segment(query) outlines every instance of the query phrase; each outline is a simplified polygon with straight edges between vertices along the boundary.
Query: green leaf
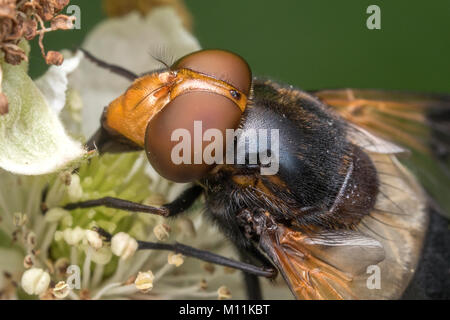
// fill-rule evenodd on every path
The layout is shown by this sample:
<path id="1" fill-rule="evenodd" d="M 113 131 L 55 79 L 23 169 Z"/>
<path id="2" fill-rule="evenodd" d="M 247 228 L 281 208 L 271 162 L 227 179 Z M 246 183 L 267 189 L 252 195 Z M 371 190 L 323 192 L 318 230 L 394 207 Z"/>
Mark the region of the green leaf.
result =
<path id="1" fill-rule="evenodd" d="M 52 111 L 43 95 L 28 75 L 23 65 L 13 66 L 1 61 L 3 76 L 2 88 L 9 101 L 9 112 L 5 115 L 0 116 L 0 167 L 17 174 L 34 175 L 45 174 L 57 171 L 69 165 L 83 156 L 85 152 L 80 142 L 75 141 L 67 135 L 61 122 L 55 112 Z"/>

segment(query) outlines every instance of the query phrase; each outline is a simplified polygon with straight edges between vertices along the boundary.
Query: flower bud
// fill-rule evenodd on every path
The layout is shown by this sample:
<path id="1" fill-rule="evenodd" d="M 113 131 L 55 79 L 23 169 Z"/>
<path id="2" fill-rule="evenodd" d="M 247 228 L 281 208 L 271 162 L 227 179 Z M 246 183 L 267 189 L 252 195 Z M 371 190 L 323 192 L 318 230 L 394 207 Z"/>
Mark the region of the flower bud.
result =
<path id="1" fill-rule="evenodd" d="M 24 272 L 23 276 L 22 274 L 21 284 L 25 292 L 31 295 L 38 295 L 46 291 L 50 283 L 50 275 L 42 269 L 37 268 L 33 268 Z"/>
<path id="2" fill-rule="evenodd" d="M 217 292 L 218 294 L 218 299 L 221 300 L 227 299 L 231 299 L 231 293 L 229 289 L 225 286 L 221 286 L 218 290 Z"/>
<path id="3" fill-rule="evenodd" d="M 181 266 L 184 262 L 184 257 L 180 254 L 176 254 L 172 252 L 168 254 L 168 263 L 177 267 Z"/>
<path id="4" fill-rule="evenodd" d="M 64 60 L 63 55 L 60 53 L 56 51 L 49 51 L 46 56 L 45 59 L 47 64 L 52 65 L 56 65 L 58 66 L 62 64 Z"/>
<path id="5" fill-rule="evenodd" d="M 86 231 L 77 226 L 73 229 L 68 228 L 63 231 L 63 235 L 64 239 L 68 244 L 73 246 L 78 244 L 84 237 Z"/>
<path id="6" fill-rule="evenodd" d="M 157 239 L 161 241 L 164 240 L 165 240 L 169 237 L 169 233 L 171 230 L 170 226 L 169 226 L 165 224 L 158 224 L 158 225 L 154 227 L 153 231 Z"/>
<path id="7" fill-rule="evenodd" d="M 151 270 L 146 272 L 139 272 L 134 283 L 135 283 L 136 288 L 140 290 L 145 293 L 149 291 L 153 288 L 153 284 L 154 276 Z"/>
<path id="8" fill-rule="evenodd" d="M 132 256 L 136 251 L 138 247 L 138 244 L 136 240 L 126 233 L 122 232 L 119 232 L 119 233 L 113 236 L 111 240 L 111 249 L 113 253 L 117 256 L 121 257 L 122 259 L 126 259 Z"/>
<path id="9" fill-rule="evenodd" d="M 13 65 L 17 65 L 21 63 L 23 60 L 28 61 L 28 57 L 27 56 L 23 50 L 16 46 L 17 47 L 8 47 L 4 48 L 4 60 L 8 63 Z"/>
<path id="10" fill-rule="evenodd" d="M 85 232 L 85 236 L 88 243 L 93 249 L 97 250 L 101 248 L 103 244 L 102 238 L 100 236 L 96 231 L 90 230 L 86 230 Z"/>
<path id="11" fill-rule="evenodd" d="M 53 3 L 54 7 L 56 11 L 62 10 L 63 8 L 69 4 L 70 0 L 54 0 Z"/>
<path id="12" fill-rule="evenodd" d="M 75 17 L 71 17 L 64 15 L 57 15 L 59 16 L 55 16 L 51 21 L 51 28 L 54 30 L 68 30 L 73 29 L 73 22 L 75 19 Z"/>
<path id="13" fill-rule="evenodd" d="M 67 297 L 70 292 L 70 288 L 67 283 L 63 282 L 65 281 L 59 281 L 52 290 L 53 295 L 57 298 L 59 299 L 63 299 Z"/>
<path id="14" fill-rule="evenodd" d="M 24 21 L 22 26 L 23 28 L 23 35 L 26 40 L 32 40 L 36 35 L 37 27 L 37 23 L 36 21 L 31 19 L 28 19 Z"/>
<path id="15" fill-rule="evenodd" d="M 27 215 L 24 214 L 20 212 L 17 212 L 13 214 L 13 224 L 17 227 L 21 227 L 26 224 L 28 220 Z"/>

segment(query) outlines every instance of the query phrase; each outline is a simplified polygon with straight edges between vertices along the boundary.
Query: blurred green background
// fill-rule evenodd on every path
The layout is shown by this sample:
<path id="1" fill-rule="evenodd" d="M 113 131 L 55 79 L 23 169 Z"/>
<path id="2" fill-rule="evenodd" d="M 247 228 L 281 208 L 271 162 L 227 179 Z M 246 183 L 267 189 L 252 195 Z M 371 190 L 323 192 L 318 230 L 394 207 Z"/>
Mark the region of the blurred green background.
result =
<path id="1" fill-rule="evenodd" d="M 254 75 L 264 76 L 305 89 L 351 87 L 396 89 L 435 92 L 450 92 L 450 0 L 421 1 L 413 0 L 380 1 L 352 0 L 328 0 L 254 1 L 230 0 L 226 1 L 186 0 L 186 4 L 193 16 L 194 33 L 204 48 L 224 48 L 238 53 L 247 59 L 253 70 Z M 100 0 L 72 0 L 70 4 L 78 4 L 81 9 L 81 30 L 53 32 L 47 35 L 44 41 L 46 49 L 74 48 L 79 45 L 87 32 L 97 23 L 105 18 Z M 371 3 L 381 7 L 381 30 L 368 30 L 366 26 L 367 8 Z M 34 39 L 32 46 L 30 74 L 35 77 L 43 73 L 46 67 Z"/>

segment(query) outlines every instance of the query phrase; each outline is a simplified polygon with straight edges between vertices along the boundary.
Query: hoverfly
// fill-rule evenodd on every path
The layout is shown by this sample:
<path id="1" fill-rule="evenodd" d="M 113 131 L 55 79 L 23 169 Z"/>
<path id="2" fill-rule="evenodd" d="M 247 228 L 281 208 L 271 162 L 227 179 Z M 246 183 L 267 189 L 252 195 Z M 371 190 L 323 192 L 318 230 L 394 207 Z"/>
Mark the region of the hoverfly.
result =
<path id="1" fill-rule="evenodd" d="M 412 150 L 412 161 L 420 156 L 444 163 L 450 149 L 448 123 L 440 120 L 437 114 L 449 114 L 450 96 L 350 89 L 307 92 L 268 80 L 253 78 L 248 64 L 238 55 L 224 50 L 202 50 L 181 58 L 171 66 L 139 76 L 120 67 L 108 64 L 85 52 L 90 60 L 133 81 L 127 91 L 105 108 L 100 128 L 87 144 L 90 149 L 96 148 L 101 152 L 121 152 L 144 149 L 150 162 L 161 176 L 176 182 L 193 182 L 192 186 L 172 202 L 157 208 L 114 198 L 95 199 L 66 205 L 66 209 L 83 208 L 103 205 L 126 210 L 144 212 L 172 217 L 188 209 L 201 194 L 205 196 L 205 211 L 233 242 L 246 261 L 238 262 L 187 246 L 138 242 L 141 249 L 173 250 L 208 261 L 234 267 L 244 271 L 251 298 L 260 298 L 256 276 L 274 278 L 278 270 L 297 299 L 368 299 L 399 298 L 411 279 L 418 262 L 427 227 L 427 197 L 416 179 L 398 159 Z M 278 151 L 279 168 L 276 174 L 261 175 L 262 163 L 229 164 L 224 162 L 188 164 L 173 164 L 170 156 L 176 141 L 171 140 L 171 133 L 179 127 L 193 133 L 195 121 L 202 121 L 205 128 L 214 128 L 223 133 L 229 129 L 278 129 L 279 136 Z M 382 280 L 381 289 L 369 286 L 367 272 L 371 267 L 379 270 Z M 440 179 L 442 188 L 448 188 L 448 170 L 443 164 Z M 231 149 L 248 137 L 236 136 Z M 247 147 L 245 159 L 251 158 L 251 150 Z M 266 151 L 273 152 L 272 145 L 266 145 Z M 436 125 L 428 131 L 432 119 Z"/>

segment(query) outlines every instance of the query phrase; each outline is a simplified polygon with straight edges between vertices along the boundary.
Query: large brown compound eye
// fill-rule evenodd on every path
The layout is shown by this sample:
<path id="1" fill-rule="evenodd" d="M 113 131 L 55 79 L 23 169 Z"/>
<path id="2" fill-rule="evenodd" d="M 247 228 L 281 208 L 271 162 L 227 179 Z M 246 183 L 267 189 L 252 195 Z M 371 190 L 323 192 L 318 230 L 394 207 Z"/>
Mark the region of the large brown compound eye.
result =
<path id="1" fill-rule="evenodd" d="M 219 161 L 211 162 L 210 154 L 216 159 L 218 149 L 211 152 L 212 143 L 220 143 L 223 160 L 226 150 L 226 129 L 237 129 L 240 122 L 242 111 L 230 98 L 219 94 L 200 91 L 188 91 L 176 97 L 151 119 L 147 127 L 145 139 L 145 149 L 150 163 L 157 172 L 167 179 L 177 182 L 189 182 L 203 178 L 214 166 Z M 229 93 L 234 99 L 239 100 L 241 92 L 248 95 L 251 85 L 251 72 L 246 62 L 240 57 L 230 52 L 217 50 L 205 50 L 194 53 L 182 58 L 173 66 L 174 70 L 184 68 L 189 69 L 228 83 L 238 90 Z M 215 129 L 208 132 L 220 133 L 221 137 L 216 142 L 216 136 L 207 138 L 208 129 Z"/>
<path id="2" fill-rule="evenodd" d="M 187 68 L 207 75 L 226 82 L 232 85 L 247 95 L 249 94 L 252 76 L 250 68 L 246 61 L 241 57 L 234 53 L 222 50 L 203 50 L 192 53 L 180 59 L 172 65 L 172 69 Z"/>
<path id="3" fill-rule="evenodd" d="M 145 149 L 150 163 L 157 172 L 167 179 L 177 182 L 188 182 L 198 180 L 206 175 L 213 165 L 205 161 L 207 155 L 203 154 L 205 147 L 215 141 L 203 141 L 203 134 L 209 129 L 218 129 L 222 137 L 222 152 L 225 152 L 226 129 L 233 129 L 238 126 L 242 112 L 227 98 L 216 94 L 200 92 L 193 92 L 179 96 L 153 118 L 147 128 L 146 134 Z"/>

